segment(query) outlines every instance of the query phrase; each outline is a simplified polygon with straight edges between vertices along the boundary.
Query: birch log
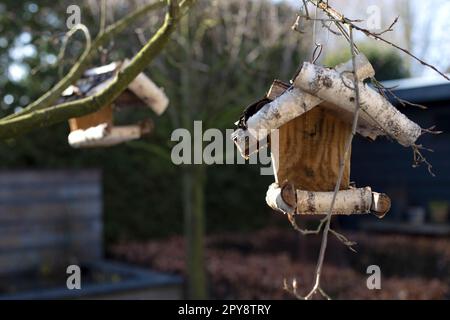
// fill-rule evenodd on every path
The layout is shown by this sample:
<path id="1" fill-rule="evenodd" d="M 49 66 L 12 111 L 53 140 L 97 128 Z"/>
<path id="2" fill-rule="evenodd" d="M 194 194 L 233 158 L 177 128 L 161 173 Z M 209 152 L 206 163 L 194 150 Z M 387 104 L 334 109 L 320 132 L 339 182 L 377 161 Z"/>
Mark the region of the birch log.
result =
<path id="1" fill-rule="evenodd" d="M 262 139 L 258 140 L 251 134 L 246 130 L 240 128 L 233 132 L 230 138 L 233 140 L 243 158 L 248 159 L 253 154 L 257 152 L 261 149 L 268 146 L 269 139 L 267 135 Z"/>
<path id="2" fill-rule="evenodd" d="M 75 148 L 85 148 L 104 147 L 113 146 L 128 141 L 134 140 L 139 138 L 144 134 L 149 133 L 151 129 L 151 125 L 148 121 L 138 125 L 117 126 L 111 127 L 106 123 L 83 130 L 76 130 L 71 132 L 68 137 L 69 145 Z"/>
<path id="3" fill-rule="evenodd" d="M 284 213 L 295 213 L 301 215 L 325 215 L 329 212 L 334 192 L 315 192 L 300 190 L 295 190 L 292 186 L 288 185 L 281 187 L 275 183 L 269 187 L 266 197 L 267 204 L 274 210 Z M 335 204 L 332 213 L 334 215 L 342 215 L 365 214 L 372 213 L 381 218 L 390 210 L 390 199 L 384 194 L 373 192 L 370 187 L 356 189 L 342 190 L 337 193 Z"/>
<path id="4" fill-rule="evenodd" d="M 323 102 L 323 100 L 300 89 L 300 88 L 293 86 L 279 96 L 270 96 L 270 89 L 268 97 L 274 101 L 267 104 L 247 120 L 247 129 L 255 138 L 260 139 L 264 137 L 265 132 L 277 129 L 291 120 L 305 113 L 313 108 Z M 356 70 L 358 77 L 361 81 L 367 78 L 374 76 L 375 73 L 370 63 L 363 54 L 359 54 L 356 58 Z M 337 72 L 342 73 L 345 78 L 352 79 L 352 62 L 350 61 L 336 67 Z M 364 127 L 360 133 L 365 136 L 373 137 L 377 135 Z"/>
<path id="5" fill-rule="evenodd" d="M 162 115 L 168 106 L 169 101 L 166 95 L 162 89 L 157 86 L 154 82 L 143 73 L 141 73 L 128 85 L 128 89 L 130 90 L 143 101 L 158 115 Z M 121 69 L 123 69 L 131 63 L 127 58 L 123 63 Z"/>
<path id="6" fill-rule="evenodd" d="M 413 145 L 422 133 L 421 127 L 410 120 L 393 106 L 390 102 L 377 92 L 360 81 L 359 86 L 361 107 L 361 118 L 370 123 L 381 128 L 390 136 L 395 139 L 402 145 L 406 147 Z M 348 78 L 342 76 L 338 71 L 317 66 L 310 63 L 304 63 L 302 68 L 294 83 L 295 86 L 307 92 L 335 105 L 348 112 L 354 112 L 355 108 L 355 93 L 353 87 L 353 81 Z"/>
<path id="7" fill-rule="evenodd" d="M 288 192 L 284 192 L 285 188 L 289 187 L 280 188 L 277 183 L 274 183 L 269 186 L 266 196 L 266 203 L 274 210 L 286 214 L 294 214 L 296 210 L 295 195 L 295 190 L 293 191 L 289 190 Z M 294 195 L 290 198 L 284 196 L 285 194 L 290 195 Z"/>

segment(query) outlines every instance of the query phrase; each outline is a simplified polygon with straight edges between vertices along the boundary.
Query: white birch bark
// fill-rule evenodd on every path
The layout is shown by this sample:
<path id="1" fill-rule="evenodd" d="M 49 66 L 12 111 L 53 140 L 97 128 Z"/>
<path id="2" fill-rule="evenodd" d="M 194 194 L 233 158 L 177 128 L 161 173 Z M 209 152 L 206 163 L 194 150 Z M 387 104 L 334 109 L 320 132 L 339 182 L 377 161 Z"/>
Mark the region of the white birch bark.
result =
<path id="1" fill-rule="evenodd" d="M 265 132 L 276 129 L 293 119 L 303 114 L 323 102 L 323 100 L 296 87 L 291 87 L 280 96 L 267 104 L 247 120 L 247 129 L 255 138 L 260 139 L 264 137 Z M 356 68 L 358 79 L 362 80 L 374 76 L 375 73 L 370 63 L 363 54 L 359 54 L 356 59 Z M 352 79 L 352 60 L 337 66 L 335 69 L 349 79 Z M 360 133 L 365 136 L 373 136 L 371 132 L 363 129 Z"/>
<path id="2" fill-rule="evenodd" d="M 361 109 L 361 119 L 375 127 L 381 128 L 387 134 L 396 140 L 402 145 L 406 147 L 413 145 L 422 133 L 421 127 L 409 119 L 399 111 L 387 100 L 377 92 L 360 81 L 359 86 Z M 328 102 L 348 112 L 354 112 L 355 108 L 355 92 L 353 88 L 353 82 L 349 78 L 343 77 L 338 71 L 317 66 L 310 63 L 304 63 L 303 67 L 296 79 L 294 85 L 299 88 Z"/>
<path id="3" fill-rule="evenodd" d="M 129 84 L 128 89 L 130 90 L 150 107 L 157 115 L 162 115 L 167 108 L 169 103 L 169 100 L 163 90 L 157 86 L 154 82 L 143 73 L 141 73 Z M 122 69 L 127 66 L 130 62 L 127 58 L 122 65 Z"/>
<path id="4" fill-rule="evenodd" d="M 300 190 L 294 190 L 295 194 L 290 196 L 295 201 L 295 207 L 287 202 L 283 197 L 283 190 L 277 183 L 273 183 L 269 188 L 266 195 L 266 202 L 274 210 L 284 213 L 295 213 L 301 215 L 324 215 L 328 214 L 333 197 L 334 192 L 315 192 Z M 385 195 L 372 191 L 369 186 L 364 188 L 342 190 L 337 193 L 334 207 L 332 213 L 334 215 L 343 215 L 364 214 L 373 213 L 381 218 L 390 210 L 390 199 Z"/>
<path id="5" fill-rule="evenodd" d="M 372 193 L 371 188 L 367 187 L 366 188 L 352 189 L 339 191 L 336 196 L 335 204 L 333 210 L 333 214 L 337 215 L 365 214 L 370 213 L 372 202 Z M 296 191 L 297 199 L 297 213 L 305 215 L 325 215 L 329 212 L 334 192 L 314 192 L 299 190 Z"/>
<path id="6" fill-rule="evenodd" d="M 295 213 L 295 208 L 290 205 L 283 199 L 282 194 L 282 190 L 277 183 L 274 183 L 269 186 L 266 196 L 266 202 L 273 210 L 286 214 L 291 214 Z"/>
<path id="7" fill-rule="evenodd" d="M 102 147 L 106 147 L 116 145 L 128 141 L 140 138 L 143 133 L 142 127 L 139 125 L 109 127 L 106 123 L 83 130 L 76 130 L 70 133 L 68 137 L 69 145 L 75 148 Z"/>

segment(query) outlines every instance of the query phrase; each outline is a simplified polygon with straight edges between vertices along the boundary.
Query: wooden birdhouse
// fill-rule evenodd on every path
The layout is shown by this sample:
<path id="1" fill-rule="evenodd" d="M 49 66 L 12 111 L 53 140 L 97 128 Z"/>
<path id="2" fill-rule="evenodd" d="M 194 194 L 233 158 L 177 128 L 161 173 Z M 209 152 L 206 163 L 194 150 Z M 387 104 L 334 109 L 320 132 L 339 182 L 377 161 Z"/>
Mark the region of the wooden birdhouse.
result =
<path id="1" fill-rule="evenodd" d="M 150 119 L 146 119 L 136 124 L 118 126 L 114 124 L 114 114 L 121 110 L 136 107 L 150 107 L 157 115 L 161 115 L 167 108 L 169 102 L 163 90 L 158 87 L 142 72 L 131 82 L 126 90 L 110 105 L 102 106 L 98 111 L 81 117 L 73 118 L 69 120 L 70 132 L 68 139 L 69 144 L 75 148 L 98 147 L 105 147 L 140 138 L 141 136 L 150 132 L 153 128 L 153 123 Z M 118 72 L 128 65 L 130 61 L 126 60 L 122 62 L 116 62 L 103 66 L 92 69 L 86 71 L 83 76 L 76 84 L 69 87 L 63 92 L 62 97 L 63 101 L 70 101 L 94 95 L 104 89 L 107 85 L 111 83 Z"/>
<path id="2" fill-rule="evenodd" d="M 335 187 L 338 180 L 340 165 L 344 158 L 345 149 L 352 131 L 353 115 L 357 104 L 351 61 L 331 69 L 305 62 L 291 84 L 275 81 L 265 97 L 245 110 L 232 137 L 243 156 L 248 157 L 252 151 L 258 151 L 266 137 L 277 129 L 277 140 L 271 135 L 270 143 L 275 177 L 275 183 L 270 186 L 266 198 L 267 204 L 274 209 L 282 212 L 308 215 L 325 214 L 330 210 Z M 360 96 L 360 114 L 357 126 L 357 133 L 372 140 L 379 136 L 386 135 L 397 141 L 404 146 L 412 146 L 422 133 L 422 129 L 400 112 L 383 96 L 363 82 L 367 78 L 373 77 L 375 73 L 371 65 L 363 54 L 356 56 L 356 71 Z M 390 208 L 390 200 L 387 195 L 374 192 L 370 187 L 356 188 L 350 185 L 350 156 L 345 160 L 342 180 L 332 213 L 345 215 L 372 213 L 382 218 Z"/>

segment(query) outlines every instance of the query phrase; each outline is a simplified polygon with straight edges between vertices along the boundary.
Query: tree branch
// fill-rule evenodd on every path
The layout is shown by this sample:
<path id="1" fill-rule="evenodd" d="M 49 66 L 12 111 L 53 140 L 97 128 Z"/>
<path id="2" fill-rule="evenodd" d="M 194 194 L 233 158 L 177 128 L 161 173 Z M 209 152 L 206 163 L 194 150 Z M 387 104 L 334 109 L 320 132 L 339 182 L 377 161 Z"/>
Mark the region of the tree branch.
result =
<path id="1" fill-rule="evenodd" d="M 127 87 L 132 80 L 147 67 L 150 62 L 161 52 L 167 43 L 179 20 L 193 4 L 196 0 L 185 0 L 178 6 L 176 1 L 169 1 L 169 9 L 167 13 L 163 24 L 145 46 L 137 53 L 128 66 L 118 73 L 115 78 L 105 89 L 93 96 L 74 101 L 64 103 L 43 109 L 34 110 L 11 119 L 0 121 L 0 139 L 5 139 L 14 137 L 25 133 L 37 127 L 46 127 L 56 123 L 61 122 L 73 117 L 77 117 L 94 112 L 103 106 L 112 103 Z"/>
<path id="2" fill-rule="evenodd" d="M 106 28 L 104 32 L 100 32 L 92 43 L 89 48 L 87 46 L 86 49 L 64 78 L 63 78 L 48 91 L 21 111 L 6 117 L 0 120 L 0 125 L 2 125 L 3 120 L 7 120 L 23 116 L 37 110 L 45 109 L 55 103 L 65 89 L 79 79 L 88 67 L 90 62 L 97 53 L 97 50 L 113 37 L 125 29 L 129 25 L 149 12 L 164 7 L 167 2 L 166 0 L 160 0 L 155 3 L 149 4 L 133 12 Z"/>
<path id="3" fill-rule="evenodd" d="M 328 241 L 328 236 L 329 232 L 333 232 L 330 226 L 331 222 L 332 212 L 335 205 L 337 195 L 342 179 L 346 160 L 349 155 L 354 136 L 355 136 L 361 107 L 360 102 L 359 83 L 358 76 L 356 72 L 356 53 L 353 44 L 353 27 L 349 25 L 350 48 L 352 56 L 353 76 L 353 81 L 356 98 L 355 101 L 355 108 L 351 133 L 348 138 L 345 148 L 343 159 L 341 159 L 339 174 L 336 184 L 330 210 L 327 215 L 324 230 L 322 236 L 322 240 L 317 265 L 315 283 L 311 291 L 305 297 L 306 300 L 311 299 L 314 294 L 318 292 L 323 296 L 329 300 L 329 296 L 322 290 L 321 285 L 320 286 L 324 259 Z"/>
<path id="4" fill-rule="evenodd" d="M 314 0 L 307 0 L 316 7 L 322 10 L 330 18 L 335 21 L 336 26 L 341 32 L 350 44 L 349 33 L 343 30 L 342 24 L 350 27 L 364 34 L 368 37 L 385 43 L 406 54 L 417 61 L 421 64 L 433 70 L 441 76 L 450 82 L 450 77 L 438 69 L 434 66 L 421 59 L 408 50 L 401 47 L 392 42 L 381 37 L 385 32 L 392 31 L 392 27 L 397 23 L 397 19 L 390 25 L 388 29 L 380 33 L 374 33 L 367 29 L 360 27 L 353 23 L 357 21 L 347 18 L 336 10 L 329 6 L 328 1 Z M 353 42 L 352 46 L 358 54 L 358 50 Z"/>
<path id="5" fill-rule="evenodd" d="M 91 50 L 92 46 L 92 42 L 90 33 L 88 28 L 83 24 L 78 24 L 68 31 L 64 37 L 62 41 L 62 45 L 59 53 L 58 56 L 56 64 L 59 64 L 58 76 L 62 77 L 63 71 L 63 61 L 67 46 L 70 39 L 78 30 L 82 31 L 86 39 L 86 46 L 84 52 L 85 53 L 89 52 Z"/>

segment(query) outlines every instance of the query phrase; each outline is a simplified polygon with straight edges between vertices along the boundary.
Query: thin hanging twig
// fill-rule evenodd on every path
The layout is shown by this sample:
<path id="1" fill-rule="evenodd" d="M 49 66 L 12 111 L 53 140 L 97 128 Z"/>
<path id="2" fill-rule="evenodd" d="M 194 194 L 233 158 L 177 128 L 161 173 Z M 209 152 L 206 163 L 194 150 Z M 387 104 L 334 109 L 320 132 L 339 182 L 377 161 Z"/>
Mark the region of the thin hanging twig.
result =
<path id="1" fill-rule="evenodd" d="M 304 297 L 296 293 L 296 288 L 294 288 L 295 296 L 300 299 L 310 300 L 316 293 L 321 294 L 325 299 L 331 299 L 321 287 L 321 279 L 324 259 L 328 242 L 328 236 L 330 232 L 336 236 L 339 240 L 343 242 L 353 250 L 354 243 L 348 240 L 347 238 L 331 229 L 331 220 L 334 207 L 343 177 L 345 168 L 345 163 L 349 156 L 353 139 L 356 133 L 360 110 L 360 96 L 357 73 L 356 72 L 356 53 L 353 44 L 351 47 L 353 80 L 356 99 L 355 100 L 355 109 L 351 132 L 346 143 L 343 156 L 340 163 L 338 179 L 337 180 L 334 191 L 331 205 L 326 217 L 322 220 L 317 230 L 319 233 L 323 223 L 325 226 L 322 236 L 322 240 L 318 259 L 316 269 L 315 283 L 310 292 Z M 351 26 L 349 26 L 349 35 L 352 45 L 353 43 L 353 31 Z M 288 285 L 285 282 L 285 291 Z M 314 231 L 309 232 L 314 234 Z"/>
<path id="2" fill-rule="evenodd" d="M 329 6 L 328 1 L 324 1 L 302 0 L 305 15 L 300 14 L 297 18 L 293 29 L 297 30 L 302 18 L 315 22 L 322 21 L 322 26 L 334 34 L 342 35 L 349 42 L 352 59 L 352 63 L 353 83 L 356 97 L 355 102 L 355 109 L 351 133 L 346 144 L 344 154 L 339 167 L 339 173 L 334 192 L 330 210 L 325 218 L 321 220 L 319 226 L 314 230 L 304 230 L 299 227 L 296 222 L 293 214 L 288 215 L 289 220 L 294 229 L 304 235 L 318 234 L 324 227 L 319 255 L 316 267 L 316 274 L 314 286 L 309 293 L 305 296 L 300 295 L 297 291 L 297 282 L 294 278 L 291 290 L 285 279 L 284 284 L 284 289 L 292 294 L 299 299 L 311 299 L 317 292 L 327 299 L 331 299 L 321 287 L 321 277 L 329 233 L 334 235 L 351 250 L 355 251 L 352 246 L 356 244 L 349 240 L 343 235 L 333 230 L 330 225 L 337 194 L 340 188 L 346 161 L 350 151 L 353 139 L 356 134 L 360 112 L 365 110 L 361 108 L 360 98 L 359 83 L 356 71 L 356 55 L 359 54 L 359 48 L 354 44 L 353 31 L 355 30 L 359 31 L 369 37 L 383 42 L 405 53 L 419 62 L 423 65 L 430 68 L 440 74 L 441 76 L 450 81 L 450 78 L 435 67 L 422 60 L 407 50 L 381 37 L 385 33 L 390 32 L 398 21 L 398 17 L 394 20 L 388 28 L 381 32 L 375 33 L 369 31 L 354 24 L 354 22 L 360 22 L 360 20 L 350 20 Z M 372 83 L 377 90 L 387 99 L 386 92 L 388 92 L 402 105 L 410 105 L 422 108 L 427 107 L 417 104 L 411 103 L 400 98 L 374 78 L 371 78 Z M 422 154 L 420 150 L 432 151 L 425 148 L 421 145 L 412 145 L 414 157 L 414 167 L 424 162 L 428 167 L 430 174 L 434 176 L 432 170 L 432 166 Z M 328 17 L 328 19 L 311 18 L 308 11 L 308 3 L 314 5 L 316 9 L 321 9 Z M 432 127 L 428 129 L 422 129 L 422 133 L 440 134 L 440 131 L 436 131 Z M 318 60 L 315 57 L 318 46 L 316 42 L 316 47 L 313 54 L 313 61 Z M 334 23 L 338 31 L 332 30 L 330 25 Z"/>
<path id="3" fill-rule="evenodd" d="M 433 70 L 450 82 L 450 77 L 438 69 L 434 66 L 430 64 L 418 57 L 408 50 L 380 36 L 389 30 L 394 26 L 398 19 L 394 20 L 390 27 L 384 32 L 378 33 L 374 33 L 367 29 L 357 26 L 359 25 L 354 24 L 355 20 L 348 19 L 330 6 L 327 2 L 319 0 L 306 0 L 311 4 L 320 9 L 331 19 L 335 19 L 335 24 L 349 42 L 350 40 L 347 33 L 343 29 L 343 25 L 351 26 L 353 29 L 358 31 L 364 34 L 368 37 L 382 42 L 395 48 L 396 49 L 401 51 L 420 63 L 421 64 Z"/>

